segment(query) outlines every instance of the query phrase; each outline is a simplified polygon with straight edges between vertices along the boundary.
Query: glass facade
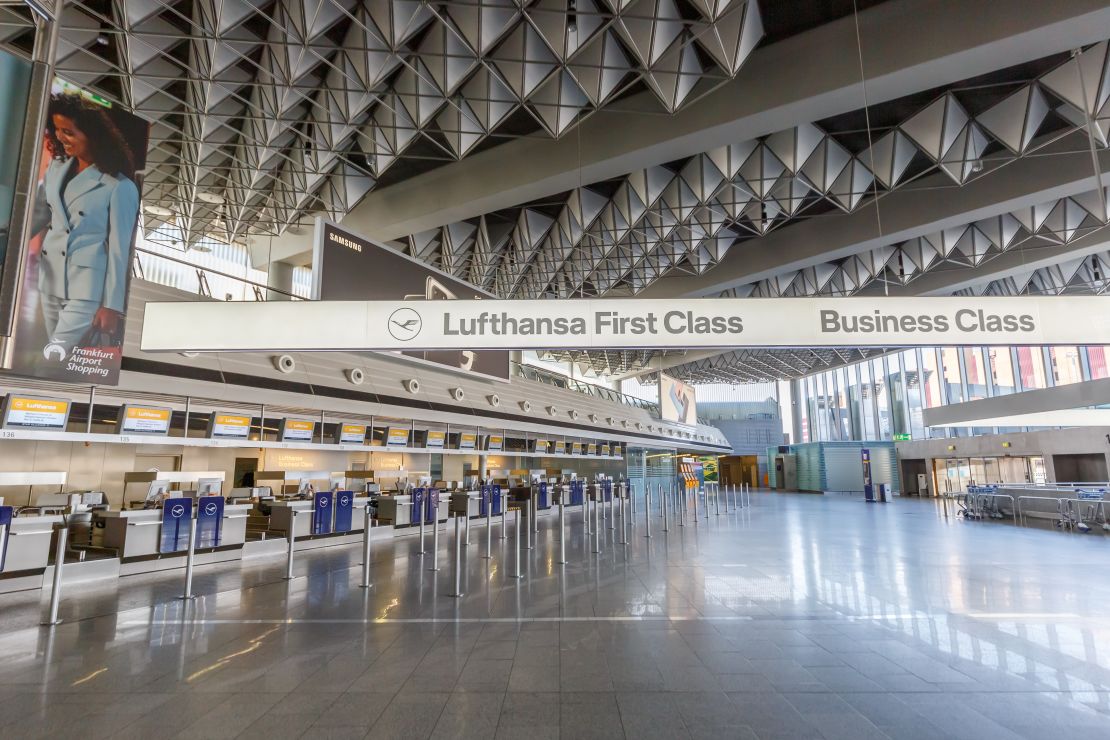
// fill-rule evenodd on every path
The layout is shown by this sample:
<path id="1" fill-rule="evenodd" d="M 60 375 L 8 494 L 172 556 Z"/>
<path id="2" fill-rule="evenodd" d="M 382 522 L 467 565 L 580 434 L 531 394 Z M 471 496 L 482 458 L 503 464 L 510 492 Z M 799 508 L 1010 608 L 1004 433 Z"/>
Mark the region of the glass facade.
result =
<path id="1" fill-rule="evenodd" d="M 796 384 L 801 420 L 801 441 L 837 441 L 915 439 L 997 433 L 995 428 L 951 429 L 924 427 L 923 414 L 925 408 L 1110 377 L 1110 347 L 1069 347 L 950 347 L 910 349 L 801 378 Z"/>

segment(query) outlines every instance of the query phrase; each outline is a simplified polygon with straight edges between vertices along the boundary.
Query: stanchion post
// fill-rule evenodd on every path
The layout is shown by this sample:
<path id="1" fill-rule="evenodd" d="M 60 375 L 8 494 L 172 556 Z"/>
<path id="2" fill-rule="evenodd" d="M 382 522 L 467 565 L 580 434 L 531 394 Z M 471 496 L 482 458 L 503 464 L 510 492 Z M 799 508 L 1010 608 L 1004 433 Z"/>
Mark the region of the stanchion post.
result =
<path id="1" fill-rule="evenodd" d="M 616 491 L 613 491 L 610 495 L 607 503 L 609 516 L 608 517 L 608 530 L 615 530 L 615 519 L 616 513 L 615 506 L 618 500 Z M 605 497 L 604 487 L 602 493 L 603 503 L 605 498 Z"/>
<path id="2" fill-rule="evenodd" d="M 465 545 L 470 546 L 470 528 L 469 505 L 469 499 L 468 497 L 465 503 L 464 524 Z"/>
<path id="3" fill-rule="evenodd" d="M 627 518 L 625 508 L 625 498 L 622 496 L 617 498 L 617 513 L 620 519 L 620 544 L 627 545 L 627 532 L 626 528 Z"/>
<path id="4" fill-rule="evenodd" d="M 565 505 L 561 496 L 558 505 L 559 548 L 559 559 L 557 562 L 564 565 L 567 563 L 566 556 L 565 527 Z"/>
<path id="5" fill-rule="evenodd" d="M 425 504 L 422 498 L 419 510 L 419 553 L 423 555 L 426 553 L 425 540 L 425 523 L 426 517 L 425 508 Z"/>
<path id="6" fill-rule="evenodd" d="M 438 514 L 438 502 L 433 497 L 433 505 L 432 509 L 433 519 L 432 524 L 433 530 L 432 539 L 433 555 L 432 564 L 429 571 L 438 571 L 439 553 L 438 541 L 439 537 Z"/>
<path id="7" fill-rule="evenodd" d="M 486 508 L 486 552 L 485 559 L 492 559 L 492 519 L 493 497 L 491 490 L 489 500 L 485 502 Z"/>
<path id="8" fill-rule="evenodd" d="M 525 510 L 525 549 L 530 550 L 534 549 L 533 543 L 532 532 L 530 522 L 532 514 L 531 500 L 524 502 Z"/>
<path id="9" fill-rule="evenodd" d="M 293 580 L 293 568 L 296 528 L 296 520 L 299 513 L 295 508 L 291 513 L 290 529 L 287 533 L 287 559 L 285 580 Z"/>
<path id="10" fill-rule="evenodd" d="M 509 577 L 517 579 L 522 578 L 521 567 L 520 554 L 522 542 L 521 541 L 521 509 L 517 507 L 515 521 L 514 564 L 514 573 Z"/>
<path id="11" fill-rule="evenodd" d="M 538 523 L 538 493 L 535 489 L 535 485 L 530 488 L 530 502 L 529 515 L 531 531 L 537 534 L 539 530 Z M 529 549 L 531 549 L 531 535 L 529 538 Z"/>
<path id="12" fill-rule="evenodd" d="M 593 530 L 594 541 L 593 554 L 600 554 L 600 531 L 601 527 L 600 516 L 599 501 L 595 499 L 594 503 Z"/>
<path id="13" fill-rule="evenodd" d="M 364 511 L 364 532 L 362 574 L 361 588 L 370 588 L 371 552 L 371 504 L 367 501 Z"/>
<path id="14" fill-rule="evenodd" d="M 500 539 L 504 540 L 508 538 L 507 529 L 507 507 L 505 506 L 504 495 L 501 491 L 498 494 L 498 502 L 500 510 L 501 523 L 500 534 Z"/>
<path id="15" fill-rule="evenodd" d="M 462 535 L 459 518 L 457 512 L 455 516 L 454 537 L 454 590 L 451 596 L 456 597 L 462 596 L 461 575 L 462 544 Z M 463 517 L 468 520 L 468 517 Z"/>
<path id="16" fill-rule="evenodd" d="M 650 519 L 650 485 L 645 482 L 644 494 L 645 498 L 644 501 L 645 523 L 645 538 L 651 538 Z"/>
<path id="17" fill-rule="evenodd" d="M 663 524 L 662 528 L 664 532 L 669 532 L 669 527 L 667 507 L 667 500 L 670 494 L 665 488 L 662 482 L 659 486 Z"/>
<path id="18" fill-rule="evenodd" d="M 185 582 L 183 594 L 179 598 L 183 600 L 190 600 L 195 598 L 192 591 L 196 538 L 197 520 L 195 517 L 190 517 L 188 545 L 186 555 L 186 559 Z"/>
<path id="19" fill-rule="evenodd" d="M 56 529 L 57 539 L 49 614 L 47 620 L 41 623 L 45 626 L 54 626 L 62 622 L 58 615 L 61 595 L 62 574 L 68 537 L 68 528 L 64 524 Z"/>
<path id="20" fill-rule="evenodd" d="M 718 483 L 713 486 L 714 495 L 715 511 L 716 516 L 720 516 L 720 488 Z"/>

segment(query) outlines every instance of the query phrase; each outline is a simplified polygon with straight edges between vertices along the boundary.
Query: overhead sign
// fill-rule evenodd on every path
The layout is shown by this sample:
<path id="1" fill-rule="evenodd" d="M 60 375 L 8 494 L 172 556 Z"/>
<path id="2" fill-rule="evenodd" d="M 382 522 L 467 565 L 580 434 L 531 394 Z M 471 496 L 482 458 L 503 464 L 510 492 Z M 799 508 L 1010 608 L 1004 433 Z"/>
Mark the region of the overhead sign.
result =
<path id="1" fill-rule="evenodd" d="M 572 445 L 571 454 L 578 455 L 582 453 L 582 443 L 578 442 L 573 442 Z"/>
<path id="2" fill-rule="evenodd" d="M 503 444 L 504 440 L 503 436 L 491 435 L 488 437 L 487 451 L 501 451 L 503 448 Z"/>
<path id="3" fill-rule="evenodd" d="M 410 429 L 406 427 L 389 427 L 387 431 L 387 446 L 395 446 L 406 447 L 408 444 Z"/>
<path id="4" fill-rule="evenodd" d="M 308 419 L 284 418 L 282 422 L 281 433 L 281 441 L 299 441 L 311 442 L 314 437 L 316 420 Z"/>
<path id="5" fill-rule="evenodd" d="M 348 424 L 344 423 L 339 425 L 337 432 L 337 442 L 341 444 L 364 444 L 368 425 L 360 424 Z"/>
<path id="6" fill-rule="evenodd" d="M 237 439 L 244 440 L 248 438 L 252 419 L 250 415 L 219 412 L 213 412 L 210 417 L 207 437 L 214 439 Z"/>
<path id="7" fill-rule="evenodd" d="M 555 454 L 566 454 L 566 445 L 565 441 L 556 441 L 554 446 L 554 450 Z"/>
<path id="8" fill-rule="evenodd" d="M 668 375 L 660 372 L 659 387 L 659 402 L 661 419 L 687 425 L 696 425 L 696 402 L 695 389 Z"/>
<path id="9" fill-rule="evenodd" d="M 446 433 L 443 431 L 428 431 L 427 434 L 425 446 L 431 449 L 441 449 L 445 446 Z"/>
<path id="10" fill-rule="evenodd" d="M 611 449 L 609 444 L 602 444 L 601 449 L 601 454 L 604 456 L 609 456 L 611 453 Z"/>
<path id="11" fill-rule="evenodd" d="M 127 404 L 121 407 L 118 418 L 117 429 L 120 434 L 127 434 L 168 435 L 172 414 L 171 408 L 142 406 Z"/>
<path id="12" fill-rule="evenodd" d="M 385 328 L 389 335 L 402 342 L 419 330 L 421 303 L 431 300 L 456 300 L 491 299 L 495 297 L 443 271 L 322 219 L 317 219 L 312 262 L 313 298 L 321 300 L 403 300 L 402 309 L 390 316 Z M 464 372 L 488 375 L 500 380 L 509 380 L 509 357 L 506 351 L 476 352 L 470 347 L 456 344 L 435 351 L 398 346 L 403 356 Z"/>
<path id="13" fill-rule="evenodd" d="M 545 454 L 549 453 L 550 441 L 537 439 L 535 442 L 535 452 L 541 454 Z"/>
<path id="14" fill-rule="evenodd" d="M 40 397 L 19 396 L 14 394 L 7 397 L 2 427 L 10 429 L 27 429 L 45 431 L 65 431 L 71 406 L 69 400 Z"/>
<path id="15" fill-rule="evenodd" d="M 585 454 L 592 455 L 597 455 L 597 447 L 596 443 L 589 443 L 587 446 L 587 453 Z"/>
<path id="16" fill-rule="evenodd" d="M 462 346 L 480 349 L 697 348 L 846 346 L 1033 345 L 1110 344 L 1110 312 L 1106 296 L 1025 296 L 1010 297 L 614 299 L 558 301 L 557 312 L 544 300 L 241 302 L 147 303 L 140 349 L 147 352 L 453 349 Z M 411 330 L 403 335 L 389 330 L 402 311 Z"/>
<path id="17" fill-rule="evenodd" d="M 476 441 L 476 434 L 472 433 L 461 433 L 460 438 L 459 449 L 468 449 L 472 450 L 475 449 Z"/>

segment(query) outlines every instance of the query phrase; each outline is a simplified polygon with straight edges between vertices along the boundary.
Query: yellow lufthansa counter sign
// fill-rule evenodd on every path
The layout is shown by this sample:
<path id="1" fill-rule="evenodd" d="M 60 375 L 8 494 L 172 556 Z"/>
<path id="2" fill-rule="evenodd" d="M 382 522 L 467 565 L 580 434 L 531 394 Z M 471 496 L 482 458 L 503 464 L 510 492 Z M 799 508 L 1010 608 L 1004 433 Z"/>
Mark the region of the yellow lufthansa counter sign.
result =
<path id="1" fill-rule="evenodd" d="M 135 406 L 130 405 L 126 407 L 120 430 L 123 433 L 134 433 L 163 434 L 168 433 L 172 413 L 171 409 L 164 408 Z"/>
<path id="2" fill-rule="evenodd" d="M 6 418 L 6 426 L 27 428 L 64 430 L 68 416 L 70 406 L 69 401 L 12 396 L 10 400 L 9 407 Z"/>
<path id="3" fill-rule="evenodd" d="M 213 415 L 211 437 L 216 438 L 227 438 L 244 439 L 249 436 L 251 417 L 244 415 L 220 413 L 218 412 Z"/>

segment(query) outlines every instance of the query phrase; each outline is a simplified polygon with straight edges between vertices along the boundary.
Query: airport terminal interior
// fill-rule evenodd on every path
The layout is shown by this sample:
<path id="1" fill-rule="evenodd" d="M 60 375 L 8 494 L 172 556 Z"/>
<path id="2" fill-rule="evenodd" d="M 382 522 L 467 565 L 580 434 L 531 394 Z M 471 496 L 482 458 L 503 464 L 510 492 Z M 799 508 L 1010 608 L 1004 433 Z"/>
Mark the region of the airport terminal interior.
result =
<path id="1" fill-rule="evenodd" d="M 1110 738 L 1110 7 L 1102 0 L 467 0 L 0 0 L 0 738 L 846 738 Z"/>

